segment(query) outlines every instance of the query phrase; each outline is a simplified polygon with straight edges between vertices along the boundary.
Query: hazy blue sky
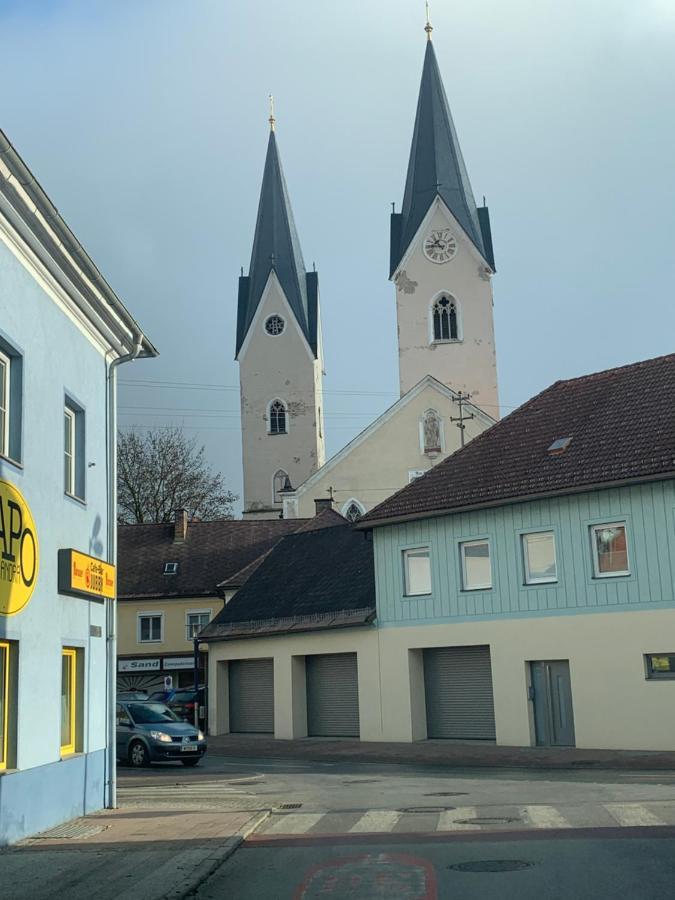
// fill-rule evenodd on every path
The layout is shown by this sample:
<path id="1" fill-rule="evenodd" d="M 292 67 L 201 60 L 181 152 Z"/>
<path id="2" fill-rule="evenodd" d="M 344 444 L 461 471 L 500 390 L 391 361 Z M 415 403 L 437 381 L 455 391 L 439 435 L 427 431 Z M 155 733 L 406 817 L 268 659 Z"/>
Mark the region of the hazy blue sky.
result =
<path id="1" fill-rule="evenodd" d="M 424 49 L 423 0 L 344 0 L 332 4 L 292 0 L 50 0 L 0 0 L 0 63 L 3 87 L 0 125 L 161 353 L 160 359 L 123 368 L 121 378 L 166 382 L 152 387 L 121 385 L 121 424 L 180 423 L 207 445 L 210 459 L 241 492 L 237 364 L 233 361 L 237 282 L 240 266 L 248 267 L 267 136 L 267 94 L 275 93 L 279 143 L 306 263 L 319 270 L 326 363 L 326 431 L 331 455 L 398 396 L 394 290 L 387 280 L 390 202 L 400 207 Z M 503 413 L 556 379 L 674 351 L 675 117 L 675 0 L 510 0 L 433 3 L 434 43 L 475 193 L 490 205 L 498 274 L 494 280 L 497 351 Z"/>

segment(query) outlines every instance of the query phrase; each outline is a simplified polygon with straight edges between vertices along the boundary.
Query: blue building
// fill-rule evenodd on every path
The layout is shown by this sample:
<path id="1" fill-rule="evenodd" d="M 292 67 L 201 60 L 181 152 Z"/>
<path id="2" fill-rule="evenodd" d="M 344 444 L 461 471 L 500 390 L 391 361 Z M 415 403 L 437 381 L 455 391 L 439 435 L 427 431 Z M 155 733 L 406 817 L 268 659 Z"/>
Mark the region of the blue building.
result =
<path id="1" fill-rule="evenodd" d="M 115 578 L 115 381 L 118 365 L 138 357 L 154 357 L 157 352 L 93 263 L 4 134 L 0 130 L 0 846 L 114 802 Z"/>

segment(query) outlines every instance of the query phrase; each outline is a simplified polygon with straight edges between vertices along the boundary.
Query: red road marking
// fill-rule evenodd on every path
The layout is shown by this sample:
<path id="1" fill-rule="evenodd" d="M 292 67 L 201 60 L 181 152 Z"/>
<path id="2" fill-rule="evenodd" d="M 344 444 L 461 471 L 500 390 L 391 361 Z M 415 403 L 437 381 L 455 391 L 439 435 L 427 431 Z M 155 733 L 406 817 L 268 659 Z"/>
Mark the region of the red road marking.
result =
<path id="1" fill-rule="evenodd" d="M 293 900 L 315 900 L 331 896 L 342 898 L 348 896 L 354 900 L 374 900 L 385 897 L 406 900 L 437 900 L 436 880 L 433 865 L 427 860 L 405 854 L 394 854 L 381 853 L 374 855 L 363 855 L 333 859 L 313 866 L 308 869 L 303 880 L 294 893 Z"/>

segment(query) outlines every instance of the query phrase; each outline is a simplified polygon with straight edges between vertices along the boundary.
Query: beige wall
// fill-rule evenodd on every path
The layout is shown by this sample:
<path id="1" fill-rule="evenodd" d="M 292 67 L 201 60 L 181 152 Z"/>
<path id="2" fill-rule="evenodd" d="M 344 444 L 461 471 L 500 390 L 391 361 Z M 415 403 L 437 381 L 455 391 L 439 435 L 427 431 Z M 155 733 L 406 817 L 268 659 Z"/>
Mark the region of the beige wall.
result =
<path id="1" fill-rule="evenodd" d="M 228 732 L 226 660 L 267 656 L 275 659 L 275 733 L 278 738 L 302 737 L 306 732 L 304 656 L 311 653 L 358 652 L 361 740 L 413 741 L 426 738 L 426 722 L 422 650 L 430 647 L 489 644 L 491 652 L 497 744 L 528 747 L 535 743 L 531 703 L 528 699 L 528 661 L 569 659 L 577 748 L 665 750 L 675 747 L 675 681 L 646 680 L 643 654 L 673 651 L 668 636 L 675 634 L 675 610 L 656 611 L 586 614 L 408 627 L 371 628 L 211 644 L 209 656 L 211 692 L 210 711 L 212 733 Z"/>
<path id="2" fill-rule="evenodd" d="M 332 486 L 336 510 L 342 513 L 350 500 L 356 499 L 366 512 L 408 483 L 410 470 L 427 470 L 460 447 L 460 431 L 450 418 L 458 416 L 458 406 L 450 395 L 427 383 L 421 391 L 396 409 L 393 414 L 363 439 L 358 437 L 322 469 L 300 487 L 285 502 L 284 516 L 289 518 L 314 516 L 314 499 L 327 497 Z M 441 454 L 431 457 L 424 454 L 420 433 L 420 427 L 425 411 L 435 409 L 443 420 L 443 448 Z M 465 437 L 467 441 L 489 427 L 491 421 L 478 415 L 466 422 Z"/>
<path id="3" fill-rule="evenodd" d="M 211 619 L 223 608 L 223 599 L 210 597 L 209 598 L 146 600 L 132 601 L 122 600 L 117 603 L 118 616 L 117 621 L 118 633 L 117 656 L 157 655 L 172 653 L 191 654 L 194 643 L 186 638 L 186 616 L 188 612 L 211 610 Z M 163 614 L 163 640 L 159 642 L 142 642 L 137 641 L 138 617 L 140 613 Z"/>
<path id="4" fill-rule="evenodd" d="M 288 474 L 294 487 L 311 475 L 325 460 L 322 389 L 322 360 L 314 358 L 281 289 L 276 275 L 272 272 L 246 339 L 239 354 L 244 485 L 244 511 L 273 508 L 273 476 L 280 469 Z M 287 434 L 268 435 L 268 406 L 275 399 L 281 399 L 287 406 Z M 282 334 L 271 337 L 264 329 L 265 320 L 272 314 L 280 314 L 287 324 Z M 281 503 L 276 508 L 281 512 Z"/>
<path id="5" fill-rule="evenodd" d="M 493 318 L 493 299 L 490 278 L 477 252 L 442 202 L 438 201 L 430 218 L 401 264 L 404 274 L 399 274 L 396 284 L 399 354 L 400 389 L 403 395 L 428 373 L 455 390 L 470 393 L 474 402 L 495 418 L 499 417 L 497 378 Z M 461 341 L 437 344 L 431 342 L 429 305 L 441 291 L 453 295 L 459 304 L 461 321 Z M 431 263 L 423 253 L 423 242 L 432 229 L 449 227 L 460 245 L 454 258 L 443 264 Z"/>

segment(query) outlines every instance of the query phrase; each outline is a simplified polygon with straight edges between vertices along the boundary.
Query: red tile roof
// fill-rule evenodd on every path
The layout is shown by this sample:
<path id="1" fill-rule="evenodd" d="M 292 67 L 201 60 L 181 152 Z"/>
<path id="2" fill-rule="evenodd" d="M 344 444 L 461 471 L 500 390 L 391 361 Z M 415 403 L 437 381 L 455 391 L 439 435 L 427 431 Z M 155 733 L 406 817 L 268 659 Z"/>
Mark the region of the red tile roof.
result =
<path id="1" fill-rule="evenodd" d="M 675 354 L 665 356 L 553 384 L 414 482 L 394 494 L 364 516 L 357 527 L 474 507 L 499 505 L 533 497 L 575 492 L 625 482 L 675 477 Z M 555 440 L 572 438 L 562 453 L 547 452 Z"/>

